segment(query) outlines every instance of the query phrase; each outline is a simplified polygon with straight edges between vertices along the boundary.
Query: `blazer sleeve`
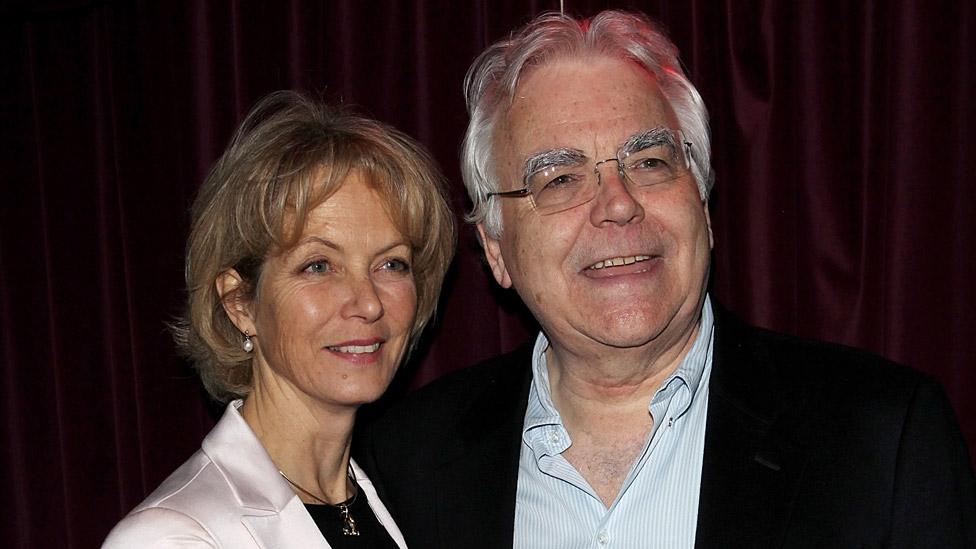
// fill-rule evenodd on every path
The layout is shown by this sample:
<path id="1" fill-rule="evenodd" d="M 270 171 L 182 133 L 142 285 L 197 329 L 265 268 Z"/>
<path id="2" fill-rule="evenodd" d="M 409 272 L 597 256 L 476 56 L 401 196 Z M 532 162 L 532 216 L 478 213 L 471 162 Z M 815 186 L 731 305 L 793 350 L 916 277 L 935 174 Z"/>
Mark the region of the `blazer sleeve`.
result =
<path id="1" fill-rule="evenodd" d="M 940 386 L 933 381 L 927 379 L 919 384 L 905 416 L 897 460 L 891 527 L 891 537 L 886 545 L 892 548 L 965 548 L 976 547 L 976 486 L 967 449 L 958 427 L 950 404 Z"/>
<path id="2" fill-rule="evenodd" d="M 109 534 L 101 548 L 106 549 L 126 549 L 138 547 L 155 549 L 174 548 L 215 548 L 219 546 L 204 527 L 196 521 L 183 513 L 170 509 L 158 507 L 150 507 L 133 513 L 123 519 Z"/>

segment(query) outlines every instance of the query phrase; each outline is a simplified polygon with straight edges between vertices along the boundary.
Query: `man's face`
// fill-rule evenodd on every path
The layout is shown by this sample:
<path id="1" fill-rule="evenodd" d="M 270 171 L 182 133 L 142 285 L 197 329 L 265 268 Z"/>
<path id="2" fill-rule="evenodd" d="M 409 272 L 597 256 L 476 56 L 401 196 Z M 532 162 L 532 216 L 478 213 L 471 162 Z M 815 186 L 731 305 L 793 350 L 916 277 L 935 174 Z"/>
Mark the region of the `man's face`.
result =
<path id="1" fill-rule="evenodd" d="M 600 167 L 601 185 L 594 200 L 546 217 L 534 212 L 531 198 L 501 198 L 503 233 L 497 240 L 483 235 L 487 257 L 497 281 L 504 287 L 514 286 L 554 344 L 577 354 L 589 355 L 607 352 L 610 348 L 667 347 L 695 328 L 706 281 L 712 240 L 707 206 L 700 198 L 693 176 L 688 173 L 667 183 L 638 188 L 628 185 L 617 173 L 615 161 Z M 597 56 L 580 59 L 557 59 L 531 71 L 520 83 L 510 109 L 500 122 L 493 145 L 500 191 L 522 188 L 526 160 L 548 150 L 573 149 L 583 152 L 591 163 L 614 157 L 621 145 L 637 134 L 656 127 L 679 128 L 677 119 L 652 76 L 633 62 Z"/>

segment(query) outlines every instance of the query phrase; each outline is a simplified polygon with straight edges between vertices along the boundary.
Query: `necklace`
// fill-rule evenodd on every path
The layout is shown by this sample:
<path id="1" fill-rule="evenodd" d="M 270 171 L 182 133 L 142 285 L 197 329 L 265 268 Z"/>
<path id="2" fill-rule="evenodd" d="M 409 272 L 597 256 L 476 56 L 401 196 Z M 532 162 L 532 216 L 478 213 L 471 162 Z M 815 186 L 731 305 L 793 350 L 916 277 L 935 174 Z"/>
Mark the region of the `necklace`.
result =
<path id="1" fill-rule="evenodd" d="M 358 496 L 358 486 L 356 482 L 355 474 L 350 465 L 347 471 L 347 476 L 348 480 L 352 481 L 353 493 L 352 497 L 345 501 L 335 504 L 326 501 L 307 490 L 289 478 L 280 469 L 278 474 L 292 486 L 307 496 L 322 504 L 332 507 L 337 508 L 343 521 L 342 533 L 346 536 L 360 536 L 355 520 L 351 515 L 349 511 L 349 507 L 354 504 Z"/>

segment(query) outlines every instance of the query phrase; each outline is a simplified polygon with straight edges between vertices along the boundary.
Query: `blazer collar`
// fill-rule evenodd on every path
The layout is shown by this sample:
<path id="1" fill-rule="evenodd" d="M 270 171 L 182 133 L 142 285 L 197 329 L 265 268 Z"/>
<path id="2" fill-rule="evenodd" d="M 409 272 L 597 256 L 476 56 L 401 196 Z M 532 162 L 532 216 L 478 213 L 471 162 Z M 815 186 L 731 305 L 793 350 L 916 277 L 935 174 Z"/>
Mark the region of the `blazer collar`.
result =
<path id="1" fill-rule="evenodd" d="M 777 430 L 777 421 L 789 401 L 798 397 L 788 393 L 777 374 L 776 360 L 769 348 L 756 337 L 757 329 L 746 326 L 715 303 L 716 326 L 703 462 L 696 543 L 698 547 L 726 546 L 742 539 L 753 540 L 756 546 L 773 547 L 781 545 L 792 508 L 792 503 L 806 460 L 806 452 L 789 440 L 788 434 Z"/>
<path id="2" fill-rule="evenodd" d="M 303 504 L 281 477 L 277 468 L 266 451 L 239 412 L 242 401 L 238 400 L 229 404 L 222 418 L 204 440 L 202 444 L 202 450 L 222 473 L 236 495 L 242 510 L 242 522 L 261 547 L 296 547 L 325 548 L 329 547 L 305 509 Z"/>
<path id="3" fill-rule="evenodd" d="M 277 468 L 264 448 L 239 412 L 243 400 L 235 400 L 228 405 L 222 417 L 213 430 L 207 435 L 202 444 L 203 451 L 220 470 L 234 490 L 241 505 L 258 511 L 279 512 L 296 496 L 280 476 Z"/>

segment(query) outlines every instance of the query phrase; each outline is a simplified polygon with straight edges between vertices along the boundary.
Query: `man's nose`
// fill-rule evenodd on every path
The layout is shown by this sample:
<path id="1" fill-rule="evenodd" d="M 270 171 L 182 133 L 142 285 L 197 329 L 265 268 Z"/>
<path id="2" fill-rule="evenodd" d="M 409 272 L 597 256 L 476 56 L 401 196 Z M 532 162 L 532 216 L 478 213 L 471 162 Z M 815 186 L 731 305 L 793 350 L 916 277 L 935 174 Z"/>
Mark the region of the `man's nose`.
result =
<path id="1" fill-rule="evenodd" d="M 596 199 L 591 210 L 591 222 L 596 226 L 602 226 L 609 223 L 620 225 L 641 222 L 644 217 L 644 210 L 634 193 L 634 187 L 629 184 L 621 170 L 618 159 L 609 159 L 597 163 L 594 168 L 599 186 Z"/>
<path id="2" fill-rule="evenodd" d="M 344 303 L 342 307 L 342 314 L 344 318 L 353 319 L 360 319 L 366 322 L 374 322 L 383 316 L 383 305 L 373 281 L 366 277 L 354 277 L 347 281 L 347 290 Z"/>

